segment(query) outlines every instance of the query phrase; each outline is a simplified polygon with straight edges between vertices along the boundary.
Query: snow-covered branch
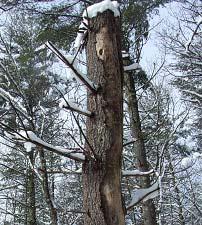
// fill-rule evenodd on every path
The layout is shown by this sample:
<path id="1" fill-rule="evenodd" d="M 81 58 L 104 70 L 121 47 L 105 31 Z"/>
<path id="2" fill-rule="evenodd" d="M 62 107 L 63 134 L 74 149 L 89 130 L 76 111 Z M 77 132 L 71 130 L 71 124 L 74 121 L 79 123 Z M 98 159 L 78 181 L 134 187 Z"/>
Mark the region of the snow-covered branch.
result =
<path id="1" fill-rule="evenodd" d="M 142 69 L 140 65 L 138 63 L 134 63 L 128 66 L 124 66 L 124 71 L 128 71 L 135 70 L 140 69 L 138 70 Z"/>
<path id="2" fill-rule="evenodd" d="M 11 97 L 10 93 L 7 92 L 1 88 L 0 89 L 0 95 L 1 97 L 12 105 L 12 107 L 16 107 L 14 108 L 23 115 L 26 119 L 30 120 L 30 117 L 27 115 L 26 110 L 19 102 L 19 101 L 12 96 Z"/>
<path id="3" fill-rule="evenodd" d="M 138 170 L 123 170 L 122 172 L 122 176 L 126 177 L 133 176 L 146 176 L 151 174 L 155 172 L 154 171 L 152 168 L 150 171 L 143 171 L 145 172 Z"/>
<path id="4" fill-rule="evenodd" d="M 129 58 L 129 53 L 127 53 L 124 49 L 122 52 L 122 59 L 126 59 Z"/>
<path id="5" fill-rule="evenodd" d="M 136 205 L 142 201 L 147 201 L 147 200 L 155 198 L 157 195 L 158 197 L 159 183 L 157 180 L 153 185 L 148 188 L 144 188 L 136 190 L 133 194 L 132 199 L 132 200 L 128 206 L 127 205 L 127 210 L 130 210 L 131 209 Z"/>
<path id="6" fill-rule="evenodd" d="M 48 171 L 47 172 L 47 173 L 52 174 L 68 174 L 81 175 L 82 173 L 82 168 L 79 169 L 74 171 L 69 169 L 54 170 Z"/>
<path id="7" fill-rule="evenodd" d="M 80 114 L 91 117 L 93 114 L 93 113 L 87 110 L 82 109 L 80 108 L 74 103 L 69 100 L 64 99 L 60 102 L 59 107 L 62 108 L 69 109 L 69 110 L 77 112 Z"/>
<path id="8" fill-rule="evenodd" d="M 44 181 L 43 180 L 42 176 L 41 176 L 36 168 L 34 168 L 34 166 L 31 161 L 29 157 L 28 158 L 28 162 L 30 167 L 34 172 L 39 179 L 40 182 Z"/>
<path id="9" fill-rule="evenodd" d="M 85 157 L 83 153 L 72 151 L 68 151 L 70 150 L 61 147 L 57 147 L 50 144 L 44 141 L 40 138 L 35 135 L 32 131 L 23 131 L 18 134 L 15 135 L 16 139 L 21 141 L 30 142 L 38 146 L 40 146 L 50 151 L 66 157 L 73 159 L 77 161 L 81 161 L 81 162 L 85 160 Z"/>
<path id="10" fill-rule="evenodd" d="M 201 100 L 202 98 L 202 94 L 200 94 L 194 91 L 187 90 L 183 90 L 184 93 L 190 94 L 195 96 Z"/>
<path id="11" fill-rule="evenodd" d="M 0 191 L 2 191 L 15 188 L 21 185 L 22 184 L 16 184 L 14 185 L 6 186 L 2 186 L 0 189 Z"/>
<path id="12" fill-rule="evenodd" d="M 144 172 L 137 170 L 122 170 L 122 175 L 123 177 L 136 176 L 146 176 L 151 174 L 155 171 L 152 170 Z M 75 171 L 66 169 L 65 170 L 61 170 L 51 171 L 48 173 L 57 173 L 72 174 L 76 174 L 81 175 L 82 173 L 82 168 L 79 169 Z"/>
<path id="13" fill-rule="evenodd" d="M 75 66 L 74 62 L 74 58 L 72 55 L 71 59 L 69 56 L 68 58 L 63 55 L 51 42 L 47 42 L 46 45 L 61 61 L 71 69 L 79 80 L 90 90 L 94 93 L 96 93 L 98 89 L 98 86 L 94 84 L 88 79 L 86 75 Z"/>

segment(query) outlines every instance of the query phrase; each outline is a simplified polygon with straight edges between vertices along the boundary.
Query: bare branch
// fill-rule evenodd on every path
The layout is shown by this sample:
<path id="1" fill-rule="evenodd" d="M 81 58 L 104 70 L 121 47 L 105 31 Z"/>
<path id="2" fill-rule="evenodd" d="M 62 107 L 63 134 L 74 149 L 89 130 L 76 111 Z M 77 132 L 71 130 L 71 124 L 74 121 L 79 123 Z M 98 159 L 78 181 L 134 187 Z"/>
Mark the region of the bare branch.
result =
<path id="1" fill-rule="evenodd" d="M 81 73 L 81 71 L 78 71 L 72 63 L 73 62 L 68 61 L 68 59 L 64 56 L 63 55 L 51 42 L 47 42 L 46 45 L 62 62 L 70 68 L 86 87 L 94 93 L 97 93 L 98 89 L 98 87 L 91 82 L 87 77 L 87 76 Z"/>
<path id="2" fill-rule="evenodd" d="M 195 35 L 196 35 L 199 28 L 202 23 L 202 17 L 197 24 L 197 25 L 191 36 L 186 45 L 186 51 L 190 51 L 190 47 Z"/>

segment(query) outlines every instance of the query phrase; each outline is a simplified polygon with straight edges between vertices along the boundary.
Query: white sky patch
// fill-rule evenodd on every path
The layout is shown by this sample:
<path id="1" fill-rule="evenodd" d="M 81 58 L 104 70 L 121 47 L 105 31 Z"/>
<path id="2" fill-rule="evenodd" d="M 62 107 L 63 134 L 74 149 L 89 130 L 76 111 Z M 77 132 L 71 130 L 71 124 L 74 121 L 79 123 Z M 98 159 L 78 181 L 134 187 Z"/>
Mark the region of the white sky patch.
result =
<path id="1" fill-rule="evenodd" d="M 173 3 L 169 3 L 165 4 L 165 7 L 160 6 L 159 11 L 160 12 L 156 15 L 152 15 L 152 18 L 150 18 L 150 26 L 149 37 L 144 46 L 142 50 L 141 59 L 141 64 L 144 69 L 147 73 L 152 70 L 150 69 L 152 68 L 154 63 L 156 64 L 161 63 L 162 59 L 163 57 L 164 59 L 164 50 L 162 46 L 160 43 L 159 32 L 163 30 L 165 28 L 166 22 L 167 21 L 171 21 L 172 19 L 169 13 L 169 9 L 174 9 L 179 10 L 179 4 L 175 2 L 171 2 Z M 166 58 L 169 61 L 171 61 L 171 57 L 167 53 Z"/>
<path id="2" fill-rule="evenodd" d="M 202 22 L 202 16 L 199 16 L 197 19 L 197 25 L 201 24 Z"/>
<path id="3" fill-rule="evenodd" d="M 36 8 L 39 8 L 43 10 L 50 10 L 54 7 L 60 5 L 60 6 L 65 5 L 66 5 L 67 1 L 68 0 L 47 0 L 45 1 L 35 1 L 35 3 L 34 4 Z M 70 0 L 67 2 L 70 4 L 74 3 L 73 0 L 72 1 Z M 33 3 L 29 3 L 32 4 L 33 6 Z"/>

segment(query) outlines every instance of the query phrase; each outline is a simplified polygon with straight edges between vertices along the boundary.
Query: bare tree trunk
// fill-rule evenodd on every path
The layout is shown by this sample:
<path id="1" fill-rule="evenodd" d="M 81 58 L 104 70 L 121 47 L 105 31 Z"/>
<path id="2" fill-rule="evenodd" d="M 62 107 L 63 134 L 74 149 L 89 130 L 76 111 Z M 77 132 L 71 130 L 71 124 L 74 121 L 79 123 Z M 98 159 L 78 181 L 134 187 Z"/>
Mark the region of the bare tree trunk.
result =
<path id="1" fill-rule="evenodd" d="M 185 225 L 185 220 L 183 214 L 183 208 L 180 196 L 180 191 L 177 184 L 175 171 L 173 166 L 171 158 L 169 152 L 168 154 L 169 166 L 172 178 L 173 185 L 176 196 L 176 201 L 178 205 L 178 213 L 179 221 L 180 225 Z"/>
<path id="2" fill-rule="evenodd" d="M 54 205 L 50 192 L 48 181 L 48 176 L 47 172 L 46 161 L 44 153 L 44 150 L 41 148 L 39 151 L 41 165 L 42 177 L 43 181 L 42 181 L 44 196 L 50 211 L 51 223 L 51 225 L 57 225 L 57 211 Z"/>
<path id="3" fill-rule="evenodd" d="M 36 225 L 36 212 L 35 189 L 35 175 L 33 170 L 29 164 L 29 166 L 27 174 L 27 203 L 28 207 L 27 216 L 27 225 Z M 34 160 L 33 151 L 29 153 L 29 158 L 30 162 L 33 166 L 34 162 Z"/>
<path id="4" fill-rule="evenodd" d="M 88 74 L 91 80 L 100 86 L 100 92 L 96 95 L 88 94 L 88 110 L 94 112 L 94 117 L 87 120 L 87 141 L 85 146 L 86 152 L 86 160 L 83 166 L 83 183 L 84 209 L 86 212 L 84 216 L 84 225 L 124 225 L 125 223 L 123 206 L 122 206 L 121 183 L 122 140 L 123 127 L 122 90 L 122 80 L 123 74 L 121 53 L 120 28 L 120 19 L 114 16 L 110 10 L 105 12 L 90 20 L 90 30 L 88 36 L 87 52 Z"/>
<path id="5" fill-rule="evenodd" d="M 125 82 L 126 96 L 128 104 L 128 109 L 130 118 L 132 137 L 136 140 L 134 145 L 135 155 L 137 161 L 137 165 L 136 166 L 139 170 L 144 171 L 148 171 L 149 169 L 145 147 L 141 127 L 141 123 L 139 115 L 138 106 L 137 95 L 136 97 L 135 82 L 133 76 L 126 73 L 124 79 Z M 144 225 L 155 225 L 157 224 L 156 217 L 155 207 L 152 201 L 153 200 L 149 200 L 144 203 L 142 203 Z M 140 177 L 140 184 L 142 188 L 146 188 L 150 186 L 150 180 L 149 176 L 143 176 L 145 177 Z"/>

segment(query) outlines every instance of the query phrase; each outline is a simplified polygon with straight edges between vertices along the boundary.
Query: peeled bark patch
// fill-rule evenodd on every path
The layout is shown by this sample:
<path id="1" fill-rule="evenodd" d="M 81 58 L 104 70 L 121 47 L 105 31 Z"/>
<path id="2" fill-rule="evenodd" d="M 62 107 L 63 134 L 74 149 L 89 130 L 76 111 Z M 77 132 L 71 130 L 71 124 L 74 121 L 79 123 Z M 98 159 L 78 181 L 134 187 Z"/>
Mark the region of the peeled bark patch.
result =
<path id="1" fill-rule="evenodd" d="M 108 42 L 107 44 L 106 40 L 109 40 L 109 34 L 110 32 L 107 27 L 102 27 L 98 33 L 96 35 L 96 50 L 98 58 L 104 61 L 111 56 L 110 55 L 111 51 L 110 51 L 112 48 L 111 43 L 112 45 L 112 42 Z"/>

